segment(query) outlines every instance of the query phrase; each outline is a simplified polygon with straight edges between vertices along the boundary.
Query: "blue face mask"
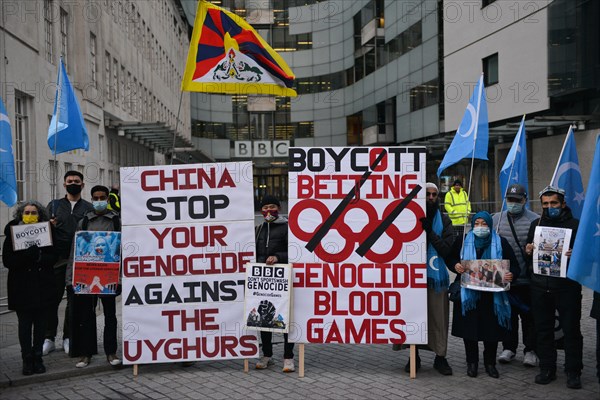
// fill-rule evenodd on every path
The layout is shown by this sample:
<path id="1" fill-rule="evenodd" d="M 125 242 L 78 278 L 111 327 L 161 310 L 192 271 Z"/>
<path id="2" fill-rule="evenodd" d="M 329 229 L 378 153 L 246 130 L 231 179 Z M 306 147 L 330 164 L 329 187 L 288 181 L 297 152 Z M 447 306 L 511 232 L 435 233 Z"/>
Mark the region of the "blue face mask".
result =
<path id="1" fill-rule="evenodd" d="M 511 202 L 507 202 L 506 207 L 507 207 L 507 211 L 511 214 L 517 214 L 521 213 L 524 207 L 524 204 L 520 203 Z"/>
<path id="2" fill-rule="evenodd" d="M 486 226 L 479 226 L 473 228 L 473 234 L 478 237 L 481 238 L 485 238 L 489 236 L 490 234 L 490 228 Z"/>
<path id="3" fill-rule="evenodd" d="M 95 211 L 97 211 L 101 212 L 105 210 L 106 210 L 108 203 L 105 199 L 104 201 L 93 201 L 92 203 Z"/>
<path id="4" fill-rule="evenodd" d="M 562 209 L 563 208 L 554 208 L 550 207 L 545 209 L 549 218 L 553 219 L 558 218 L 561 213 Z"/>

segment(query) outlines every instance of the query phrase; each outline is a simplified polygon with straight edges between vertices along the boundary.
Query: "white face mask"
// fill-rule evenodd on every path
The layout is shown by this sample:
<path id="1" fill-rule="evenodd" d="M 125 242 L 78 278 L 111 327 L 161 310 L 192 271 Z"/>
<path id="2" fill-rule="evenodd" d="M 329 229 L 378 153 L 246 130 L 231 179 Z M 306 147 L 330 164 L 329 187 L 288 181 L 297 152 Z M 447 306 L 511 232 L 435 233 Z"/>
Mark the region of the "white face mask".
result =
<path id="1" fill-rule="evenodd" d="M 479 226 L 473 228 L 473 234 L 478 237 L 481 238 L 485 238 L 489 236 L 490 234 L 490 228 L 487 226 Z"/>
<path id="2" fill-rule="evenodd" d="M 523 210 L 524 204 L 515 202 L 507 202 L 506 207 L 507 207 L 507 211 L 511 214 L 519 214 Z"/>

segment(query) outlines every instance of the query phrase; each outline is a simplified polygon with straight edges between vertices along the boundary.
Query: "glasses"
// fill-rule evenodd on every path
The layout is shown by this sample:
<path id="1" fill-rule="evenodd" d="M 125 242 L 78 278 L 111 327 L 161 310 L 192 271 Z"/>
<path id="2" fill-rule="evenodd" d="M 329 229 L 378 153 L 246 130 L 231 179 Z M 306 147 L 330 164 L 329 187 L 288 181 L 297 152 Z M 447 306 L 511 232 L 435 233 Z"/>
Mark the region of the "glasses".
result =
<path id="1" fill-rule="evenodd" d="M 426 192 L 426 196 L 428 197 L 432 197 L 435 198 L 439 195 L 438 194 L 437 192 Z"/>

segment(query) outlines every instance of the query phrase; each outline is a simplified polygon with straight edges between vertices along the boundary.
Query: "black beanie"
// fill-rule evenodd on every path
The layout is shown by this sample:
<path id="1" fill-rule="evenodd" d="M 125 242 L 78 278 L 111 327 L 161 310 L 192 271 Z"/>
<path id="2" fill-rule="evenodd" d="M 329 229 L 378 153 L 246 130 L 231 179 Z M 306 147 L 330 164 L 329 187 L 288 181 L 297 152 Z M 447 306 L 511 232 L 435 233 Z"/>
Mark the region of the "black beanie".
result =
<path id="1" fill-rule="evenodd" d="M 280 207 L 280 203 L 278 199 L 274 196 L 270 195 L 265 195 L 262 199 L 260 204 L 261 208 L 266 205 L 269 204 L 274 204 Z"/>

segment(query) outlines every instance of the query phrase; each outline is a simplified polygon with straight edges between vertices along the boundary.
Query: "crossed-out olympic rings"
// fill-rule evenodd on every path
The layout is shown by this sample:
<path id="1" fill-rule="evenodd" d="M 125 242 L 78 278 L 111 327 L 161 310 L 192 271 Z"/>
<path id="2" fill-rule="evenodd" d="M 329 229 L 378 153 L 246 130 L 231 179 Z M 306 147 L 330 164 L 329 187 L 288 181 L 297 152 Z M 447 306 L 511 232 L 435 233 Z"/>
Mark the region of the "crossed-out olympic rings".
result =
<path id="1" fill-rule="evenodd" d="M 402 200 L 395 200 L 388 205 L 383 212 L 381 220 L 374 206 L 365 200 L 360 199 L 349 204 L 330 228 L 336 230 L 345 240 L 344 247 L 337 253 L 330 253 L 324 249 L 321 241 L 316 247 L 314 252 L 322 261 L 336 263 L 345 261 L 350 257 L 356 246 L 361 244 L 365 240 L 379 227 L 390 213 L 400 204 Z M 290 211 L 289 220 L 290 231 L 299 239 L 308 242 L 330 216 L 330 212 L 326 205 L 316 199 L 306 199 L 296 204 Z M 365 257 L 369 260 L 376 263 L 388 263 L 397 258 L 401 251 L 404 243 L 412 241 L 419 237 L 422 232 L 418 223 L 408 232 L 401 232 L 397 225 L 392 224 L 384 231 L 392 240 L 392 246 L 387 252 L 380 254 L 370 249 L 365 253 Z M 300 214 L 307 209 L 313 209 L 320 214 L 322 221 L 312 232 L 306 232 L 299 226 Z M 359 232 L 355 232 L 345 223 L 345 215 L 352 209 L 361 209 L 367 216 L 368 222 Z M 415 215 L 417 221 L 425 216 L 423 211 L 417 203 L 410 201 L 405 208 L 409 210 Z"/>

